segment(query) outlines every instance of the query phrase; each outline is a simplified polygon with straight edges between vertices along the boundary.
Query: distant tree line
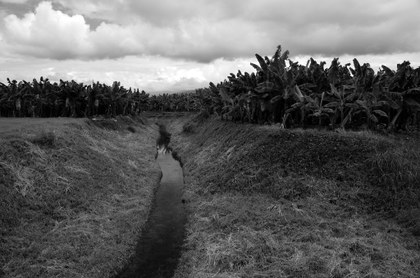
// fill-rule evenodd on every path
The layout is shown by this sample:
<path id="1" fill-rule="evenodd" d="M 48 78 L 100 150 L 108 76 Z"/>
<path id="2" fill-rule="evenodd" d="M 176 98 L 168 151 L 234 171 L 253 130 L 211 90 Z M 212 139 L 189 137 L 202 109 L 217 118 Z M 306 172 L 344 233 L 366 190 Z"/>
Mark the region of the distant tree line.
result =
<path id="1" fill-rule="evenodd" d="M 150 95 L 145 92 L 138 89 L 127 89 L 121 86 L 120 82 L 115 82 L 110 86 L 98 82 L 88 85 L 74 81 L 63 81 L 51 83 L 48 79 L 41 77 L 38 82 L 35 78 L 32 82 L 11 80 L 7 78 L 7 84 L 0 83 L 0 116 L 5 117 L 90 117 L 102 115 L 102 116 L 113 117 L 119 115 L 136 115 L 143 111 L 197 111 L 201 109 L 200 102 L 194 94 L 185 93 L 181 94 L 172 94 Z"/>

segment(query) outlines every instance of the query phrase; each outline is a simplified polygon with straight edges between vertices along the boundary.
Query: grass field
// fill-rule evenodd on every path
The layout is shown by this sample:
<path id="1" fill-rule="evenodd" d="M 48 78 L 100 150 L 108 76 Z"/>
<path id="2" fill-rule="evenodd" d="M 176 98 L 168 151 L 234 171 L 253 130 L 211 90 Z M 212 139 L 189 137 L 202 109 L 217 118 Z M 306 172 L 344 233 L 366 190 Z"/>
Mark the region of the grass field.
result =
<path id="1" fill-rule="evenodd" d="M 369 132 L 337 132 L 314 130 L 284 130 L 277 126 L 262 126 L 224 122 L 204 114 L 174 113 L 148 113 L 147 118 L 90 121 L 83 119 L 0 119 L 0 277 L 112 277 L 133 252 L 139 233 L 145 222 L 160 173 L 154 160 L 157 129 L 156 123 L 166 124 L 171 135 L 171 146 L 183 165 L 186 184 L 184 198 L 189 214 L 185 248 L 175 277 L 379 277 L 420 277 L 420 155 L 419 138 L 412 135 L 380 135 Z"/>
<path id="2" fill-rule="evenodd" d="M 69 118 L 0 118 L 0 128 L 2 136 L 7 135 L 18 135 L 19 132 L 26 133 L 35 131 L 41 129 L 49 129 L 53 130 L 56 129 L 61 128 L 65 125 L 72 124 L 79 124 L 83 122 L 83 119 Z"/>
<path id="3" fill-rule="evenodd" d="M 399 277 L 420 277 L 420 212 L 419 208 L 420 160 L 420 151 L 417 138 L 385 137 L 366 132 L 352 132 L 340 133 L 312 130 L 283 130 L 276 126 L 241 125 L 197 117 L 189 120 L 184 118 L 173 122 L 167 130 L 174 132 L 172 144 L 184 164 L 186 187 L 185 198 L 190 212 L 186 245 L 176 277 Z"/>
<path id="4" fill-rule="evenodd" d="M 110 120 L 62 119 L 0 119 L 0 277 L 112 277 L 133 252 L 140 232 L 147 218 L 154 192 L 160 177 L 160 171 L 154 160 L 157 130 L 137 119 L 120 118 L 116 121 Z"/>

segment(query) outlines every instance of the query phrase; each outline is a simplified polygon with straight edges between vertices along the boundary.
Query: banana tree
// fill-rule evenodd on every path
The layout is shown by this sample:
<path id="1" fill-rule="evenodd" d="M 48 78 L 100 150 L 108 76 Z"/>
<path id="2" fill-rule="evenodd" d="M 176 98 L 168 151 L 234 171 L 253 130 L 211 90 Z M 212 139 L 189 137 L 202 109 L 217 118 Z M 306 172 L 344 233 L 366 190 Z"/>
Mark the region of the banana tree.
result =
<path id="1" fill-rule="evenodd" d="M 7 77 L 8 85 L 1 83 L 0 84 L 1 87 L 3 92 L 2 96 L 0 96 L 0 106 L 2 107 L 3 113 L 6 116 L 11 116 L 16 117 L 17 115 L 17 103 L 19 98 L 18 93 L 19 89 L 18 91 L 17 81 L 15 80 L 12 81 L 8 78 Z"/>
<path id="2" fill-rule="evenodd" d="M 364 114 L 366 118 L 366 124 L 368 128 L 376 129 L 377 125 L 380 121 L 381 117 L 387 120 L 388 120 L 388 117 L 387 113 L 382 110 L 382 106 L 383 107 L 389 104 L 386 101 L 366 100 L 357 99 L 351 106 L 352 109 L 353 107 L 353 116 L 360 114 Z"/>
<path id="3" fill-rule="evenodd" d="M 398 128 L 407 129 L 409 124 L 409 120 L 414 118 L 415 119 L 420 111 L 420 68 L 413 70 L 407 61 L 397 66 L 397 71 L 394 71 L 385 66 L 382 66 L 384 75 L 385 90 L 384 94 L 394 111 L 395 111 L 390 122 L 389 129 L 394 130 Z"/>
<path id="4" fill-rule="evenodd" d="M 294 111 L 299 111 L 298 117 L 292 117 L 292 121 L 295 122 L 299 121 L 301 127 L 304 127 L 304 125 L 306 110 L 305 108 L 307 103 L 306 98 L 302 91 L 297 84 L 295 86 L 283 95 L 281 96 L 277 96 L 270 101 L 275 102 L 276 102 L 276 99 L 283 98 L 287 97 L 285 98 L 287 99 L 291 96 L 294 100 L 294 102 L 289 108 L 285 110 L 281 125 L 282 128 L 286 128 L 287 124 L 287 122 L 290 116 L 293 115 Z M 302 84 L 302 87 L 307 87 L 307 83 L 306 86 Z"/>
<path id="5" fill-rule="evenodd" d="M 309 111 L 310 112 L 309 117 L 314 117 L 318 119 L 318 126 L 322 126 L 322 119 L 327 117 L 329 120 L 330 125 L 331 123 L 331 116 L 334 115 L 334 110 L 325 106 L 324 103 L 325 92 L 323 92 L 320 98 L 317 96 L 314 97 L 308 96 L 305 97 L 307 104 L 305 104 L 305 110 Z"/>
<path id="6" fill-rule="evenodd" d="M 221 84 L 218 88 L 218 91 L 222 101 L 222 105 L 221 112 L 220 110 L 222 120 L 225 118 L 229 117 L 231 112 L 233 109 L 235 105 L 233 98 L 229 94 L 226 88 L 222 85 Z"/>
<path id="7" fill-rule="evenodd" d="M 15 116 L 14 99 L 14 95 L 16 91 L 14 89 L 17 82 L 11 82 L 10 79 L 7 79 L 9 85 L 0 82 L 0 115 L 3 116 L 7 117 L 11 116 Z"/>
<path id="8" fill-rule="evenodd" d="M 82 103 L 84 102 L 85 92 L 86 86 L 82 83 L 78 83 L 73 80 L 71 82 L 67 81 L 60 80 L 59 91 L 61 98 L 61 103 L 65 102 L 64 103 L 63 111 L 62 112 L 62 116 L 74 117 L 81 116 L 84 110 L 82 107 Z"/>
<path id="9" fill-rule="evenodd" d="M 331 92 L 327 92 L 328 96 L 327 103 L 324 107 L 333 109 L 334 111 L 333 117 L 331 119 L 331 123 L 333 128 L 337 121 L 337 118 L 339 118 L 339 124 L 341 129 L 345 129 L 345 126 L 350 122 L 351 118 L 354 108 L 352 105 L 354 102 L 357 95 L 355 91 L 353 86 L 343 85 L 339 90 L 334 84 L 330 84 L 331 88 Z"/>

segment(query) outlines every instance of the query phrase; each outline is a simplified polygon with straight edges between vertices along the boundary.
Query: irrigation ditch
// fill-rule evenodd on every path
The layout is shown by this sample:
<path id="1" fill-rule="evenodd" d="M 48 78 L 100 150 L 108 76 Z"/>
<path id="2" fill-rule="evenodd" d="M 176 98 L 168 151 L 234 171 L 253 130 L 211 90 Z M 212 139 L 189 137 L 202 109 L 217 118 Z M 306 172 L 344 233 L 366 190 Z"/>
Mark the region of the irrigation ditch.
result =
<path id="1" fill-rule="evenodd" d="M 151 211 L 145 227 L 139 239 L 136 249 L 135 255 L 131 258 L 129 262 L 115 278 L 154 277 L 172 277 L 176 269 L 184 241 L 187 216 L 182 199 L 184 182 L 183 177 L 183 170 L 178 157 L 174 155 L 168 146 L 170 142 L 171 135 L 163 124 L 158 124 L 159 128 L 159 137 L 156 142 L 157 148 L 156 159 L 161 169 L 162 173 L 160 184 L 157 189 Z"/>

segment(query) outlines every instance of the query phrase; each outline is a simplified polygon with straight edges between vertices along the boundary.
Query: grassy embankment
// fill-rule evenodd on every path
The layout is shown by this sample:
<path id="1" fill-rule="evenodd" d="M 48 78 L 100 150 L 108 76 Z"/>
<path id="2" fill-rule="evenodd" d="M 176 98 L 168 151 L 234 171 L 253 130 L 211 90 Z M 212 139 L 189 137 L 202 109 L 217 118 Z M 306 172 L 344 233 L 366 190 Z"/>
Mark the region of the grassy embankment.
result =
<path id="1" fill-rule="evenodd" d="M 0 277 L 112 277 L 116 270 L 122 267 L 128 258 L 134 251 L 139 232 L 146 220 L 154 192 L 160 177 L 160 170 L 154 160 L 156 149 L 154 144 L 158 133 L 156 128 L 126 118 L 119 118 L 117 122 L 110 120 L 96 122 L 79 119 L 0 119 Z"/>
<path id="2" fill-rule="evenodd" d="M 176 277 L 398 277 L 420 277 L 420 217 L 419 202 L 420 180 L 420 150 L 418 138 L 409 140 L 380 136 L 365 132 L 350 132 L 340 133 L 312 130 L 282 130 L 276 126 L 260 126 L 229 123 L 213 119 L 196 119 L 185 125 L 186 119 L 182 118 L 168 124 L 168 132 L 173 132 L 172 145 L 181 157 L 184 167 L 186 186 L 185 198 L 189 212 L 188 233 L 186 247 Z"/>

